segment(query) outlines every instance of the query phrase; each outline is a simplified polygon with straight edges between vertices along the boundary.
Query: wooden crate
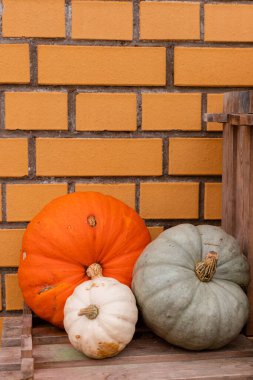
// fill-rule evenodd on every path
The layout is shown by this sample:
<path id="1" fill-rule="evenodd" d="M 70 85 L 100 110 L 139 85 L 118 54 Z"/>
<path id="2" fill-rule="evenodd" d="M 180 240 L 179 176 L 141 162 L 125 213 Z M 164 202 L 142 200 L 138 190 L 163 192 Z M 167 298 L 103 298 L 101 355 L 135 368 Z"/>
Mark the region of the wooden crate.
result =
<path id="1" fill-rule="evenodd" d="M 253 336 L 253 91 L 236 91 L 224 93 L 223 114 L 206 114 L 206 121 L 211 122 L 219 122 L 223 123 L 223 157 L 222 180 L 222 228 L 228 233 L 234 236 L 238 241 L 242 250 L 247 257 L 250 265 L 250 274 L 251 280 L 247 290 L 247 293 L 250 304 L 250 314 L 247 325 L 247 335 Z"/>
<path id="2" fill-rule="evenodd" d="M 143 325 L 138 326 L 132 342 L 116 357 L 99 360 L 89 359 L 72 347 L 65 332 L 41 321 L 39 322 L 33 319 L 27 308 L 23 317 L 9 317 L 4 319 L 2 338 L 2 347 L 0 357 L 0 379 L 7 380 L 29 379 L 42 380 L 89 380 L 93 378 L 97 380 L 130 380 L 190 379 L 241 379 L 253 379 L 253 341 L 240 334 L 236 340 L 220 350 L 196 352 L 188 351 L 172 346 L 156 336 Z"/>

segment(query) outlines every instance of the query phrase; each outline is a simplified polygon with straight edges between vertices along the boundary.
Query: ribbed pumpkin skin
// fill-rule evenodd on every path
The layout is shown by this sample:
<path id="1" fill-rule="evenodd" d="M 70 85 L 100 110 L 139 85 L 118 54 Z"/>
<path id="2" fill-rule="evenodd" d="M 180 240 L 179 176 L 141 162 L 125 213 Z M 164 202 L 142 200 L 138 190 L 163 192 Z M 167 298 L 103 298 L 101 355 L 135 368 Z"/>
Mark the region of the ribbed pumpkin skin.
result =
<path id="1" fill-rule="evenodd" d="M 239 285 L 246 286 L 249 280 L 249 268 L 245 257 L 241 254 L 239 246 L 235 239 L 227 234 L 219 227 L 205 225 L 196 227 L 189 224 L 182 224 L 164 231 L 151 243 L 145 248 L 143 253 L 137 261 L 134 269 L 132 287 L 144 319 L 147 325 L 158 335 L 173 344 L 191 350 L 214 349 L 220 348 L 234 339 L 240 332 L 248 317 L 249 306 L 247 297 Z M 203 260 L 211 250 L 218 253 L 218 258 L 216 271 L 210 282 L 201 282 L 195 273 L 195 265 Z"/>
<path id="2" fill-rule="evenodd" d="M 37 315 L 57 326 L 63 327 L 63 312 L 65 301 L 73 292 L 76 286 L 89 279 L 86 274 L 87 267 L 93 263 L 99 263 L 102 267 L 104 276 L 113 278 L 129 286 L 131 285 L 133 267 L 138 257 L 150 240 L 150 235 L 143 221 L 135 211 L 120 201 L 112 197 L 93 192 L 80 192 L 66 195 L 58 198 L 49 203 L 29 224 L 23 238 L 19 269 L 18 273 L 19 283 L 25 301 Z M 89 225 L 88 216 L 95 216 L 96 226 Z"/>
<path id="3" fill-rule="evenodd" d="M 114 356 L 124 349 L 127 344 L 131 341 L 135 331 L 135 326 L 138 316 L 138 312 L 134 295 L 128 287 L 111 278 L 100 277 L 95 279 L 85 282 L 78 286 L 70 297 L 66 301 L 64 309 L 64 327 L 69 336 L 69 340 L 75 348 L 90 357 L 97 359 Z M 79 311 L 91 305 L 95 305 L 100 310 L 96 318 L 89 319 L 84 315 L 79 315 Z"/>

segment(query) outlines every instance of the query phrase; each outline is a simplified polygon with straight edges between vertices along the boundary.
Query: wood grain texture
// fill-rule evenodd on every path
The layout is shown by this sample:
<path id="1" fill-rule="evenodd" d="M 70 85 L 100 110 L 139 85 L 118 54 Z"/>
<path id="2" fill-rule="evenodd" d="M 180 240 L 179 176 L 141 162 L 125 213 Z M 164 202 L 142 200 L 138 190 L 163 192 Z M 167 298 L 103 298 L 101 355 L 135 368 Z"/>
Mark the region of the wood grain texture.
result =
<path id="1" fill-rule="evenodd" d="M 219 379 L 223 378 L 232 379 L 249 379 L 253 371 L 253 342 L 241 334 L 233 342 L 221 349 L 217 350 L 196 352 L 182 349 L 169 344 L 155 335 L 144 325 L 138 324 L 134 338 L 126 348 L 117 356 L 103 360 L 93 360 L 75 350 L 69 342 L 66 332 L 43 322 L 36 323 L 36 319 L 31 320 L 31 313 L 25 307 L 24 316 L 19 318 L 24 325 L 21 332 L 20 324 L 15 321 L 19 333 L 26 332 L 28 337 L 30 329 L 33 340 L 33 348 L 29 342 L 21 340 L 22 354 L 20 345 L 5 347 L 0 353 L 0 378 L 11 380 L 21 379 L 32 380 L 33 378 L 37 380 L 80 379 L 84 380 L 94 378 L 103 380 L 134 379 L 140 380 L 153 379 Z M 36 325 L 31 329 L 30 323 L 32 320 Z M 27 357 L 27 352 L 32 352 L 32 357 Z"/>
<path id="2" fill-rule="evenodd" d="M 248 252 L 249 216 L 250 188 L 250 138 L 251 130 L 249 126 L 240 126 L 236 132 L 237 134 L 236 164 L 236 181 L 235 218 L 236 222 L 234 226 L 234 234 L 238 241 L 243 252 Z"/>
<path id="3" fill-rule="evenodd" d="M 21 338 L 21 376 L 22 380 L 32 380 L 34 377 L 34 361 L 33 356 L 32 333 L 32 314 L 30 308 L 25 304 L 24 303 L 23 316 L 23 322 Z"/>
<path id="4" fill-rule="evenodd" d="M 106 363 L 102 366 L 97 366 L 95 362 L 93 367 L 85 367 L 65 368 L 61 375 L 61 380 L 70 379 L 81 380 L 94 378 L 97 380 L 128 380 L 133 379 L 138 380 L 151 379 L 160 380 L 175 379 L 179 380 L 184 379 L 190 380 L 192 379 L 196 380 L 203 379 L 207 380 L 216 379 L 237 379 L 244 380 L 252 378 L 253 370 L 253 358 L 221 358 L 223 359 L 193 361 L 189 362 L 179 361 L 181 362 L 163 362 L 139 364 L 134 364 L 130 363 L 123 365 L 107 365 Z M 36 380 L 49 380 L 57 379 L 59 375 L 59 370 L 55 368 L 53 369 L 38 369 L 36 372 Z"/>
<path id="5" fill-rule="evenodd" d="M 223 112 L 228 115 L 228 122 L 224 125 L 223 142 L 223 171 L 222 180 L 223 184 L 222 191 L 222 226 L 224 230 L 235 237 L 239 242 L 243 253 L 247 255 L 250 266 L 250 277 L 253 278 L 253 212 L 253 159 L 252 155 L 253 143 L 253 130 L 250 124 L 252 118 L 253 106 L 253 91 L 243 91 L 237 92 L 226 93 L 224 99 Z M 253 335 L 253 282 L 251 279 L 247 292 L 250 305 L 250 314 L 247 326 L 247 335 Z"/>
<path id="6" fill-rule="evenodd" d="M 234 129 L 230 125 L 226 123 L 223 130 L 223 156 L 222 160 L 223 164 L 222 175 L 222 227 L 228 234 L 234 235 L 235 206 L 235 193 L 236 171 L 235 162 L 233 158 L 236 154 L 236 134 Z"/>
<path id="7" fill-rule="evenodd" d="M 134 340 L 116 357 L 106 359 L 106 363 L 114 365 L 118 364 L 137 363 L 149 363 L 177 361 L 186 361 L 210 359 L 225 357 L 230 357 L 253 356 L 253 347 L 252 343 L 248 341 L 246 337 L 241 335 L 233 342 L 220 350 L 197 352 L 184 350 L 169 344 L 153 334 L 150 336 L 143 336 Z M 51 368 L 55 367 L 60 368 L 82 366 L 94 366 L 94 360 L 90 359 L 74 349 L 70 344 L 61 344 L 39 345 L 34 347 L 35 368 Z M 97 361 L 96 366 L 103 366 L 105 361 Z"/>
<path id="8" fill-rule="evenodd" d="M 252 152 L 253 146 L 253 133 L 251 130 L 250 141 L 250 170 L 249 187 L 248 192 L 249 190 L 249 217 L 248 224 L 247 245 L 248 243 L 247 251 L 247 255 L 250 268 L 250 283 L 247 290 L 247 295 L 249 300 L 250 306 L 250 313 L 248 321 L 247 326 L 246 332 L 248 336 L 253 336 L 253 156 Z"/>
<path id="9" fill-rule="evenodd" d="M 235 126 L 244 125 L 253 126 L 253 115 L 251 114 L 224 114 L 226 113 L 218 114 L 213 114 L 209 113 L 204 115 L 204 121 L 207 122 L 211 122 L 228 123 L 231 125 Z"/>
<path id="10" fill-rule="evenodd" d="M 209 114 L 204 114 L 204 121 L 207 122 L 215 122 L 226 123 L 228 120 L 228 115 L 223 113 L 217 114 L 207 113 Z"/>
<path id="11" fill-rule="evenodd" d="M 21 338 L 22 322 L 22 318 L 20 317 L 5 317 L 7 318 L 2 318 L 3 320 L 2 331 L 1 344 L 3 347 L 16 346 L 20 346 Z"/>
<path id="12" fill-rule="evenodd" d="M 5 370 L 7 371 L 16 370 L 20 369 L 21 359 L 21 348 L 17 346 L 18 347 L 1 347 L 0 350 L 0 365 L 1 371 Z M 1 375 L 0 378 L 1 380 Z"/>

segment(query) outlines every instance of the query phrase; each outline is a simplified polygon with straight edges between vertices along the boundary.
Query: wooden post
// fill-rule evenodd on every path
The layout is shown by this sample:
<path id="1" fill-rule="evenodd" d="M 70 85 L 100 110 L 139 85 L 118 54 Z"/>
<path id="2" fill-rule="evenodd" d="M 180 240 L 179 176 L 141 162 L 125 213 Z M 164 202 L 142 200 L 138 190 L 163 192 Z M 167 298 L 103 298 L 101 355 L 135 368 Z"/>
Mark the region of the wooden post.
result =
<path id="1" fill-rule="evenodd" d="M 222 228 L 228 233 L 234 236 L 238 241 L 242 250 L 247 257 L 250 265 L 251 278 L 247 293 L 250 304 L 250 315 L 247 326 L 247 335 L 253 336 L 253 114 L 253 91 L 242 91 L 238 92 L 229 92 L 224 95 L 223 114 L 211 115 L 207 115 L 206 120 L 211 121 L 218 121 L 222 122 L 224 126 L 223 137 L 223 161 L 222 184 Z"/>
<path id="2" fill-rule="evenodd" d="M 23 316 L 23 324 L 21 338 L 21 379 L 24 380 L 33 380 L 34 378 L 34 364 L 32 344 L 32 316 L 30 308 L 25 304 L 24 303 Z"/>

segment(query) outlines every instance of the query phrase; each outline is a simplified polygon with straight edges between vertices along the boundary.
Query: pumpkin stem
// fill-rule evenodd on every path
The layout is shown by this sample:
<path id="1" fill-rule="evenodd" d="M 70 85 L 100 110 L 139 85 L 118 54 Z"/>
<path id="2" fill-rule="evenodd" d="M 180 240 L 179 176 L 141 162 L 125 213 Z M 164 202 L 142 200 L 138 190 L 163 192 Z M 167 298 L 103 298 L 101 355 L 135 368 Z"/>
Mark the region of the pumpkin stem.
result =
<path id="1" fill-rule="evenodd" d="M 80 309 L 78 313 L 78 316 L 85 316 L 89 319 L 92 320 L 96 318 L 99 313 L 99 310 L 97 306 L 95 305 L 89 305 L 88 307 Z"/>
<path id="2" fill-rule="evenodd" d="M 86 272 L 87 276 L 91 278 L 92 279 L 94 279 L 98 277 L 102 277 L 102 269 L 101 265 L 97 263 L 95 263 L 91 264 L 87 269 Z"/>
<path id="3" fill-rule="evenodd" d="M 210 282 L 213 277 L 216 271 L 218 256 L 217 252 L 211 251 L 210 251 L 207 255 L 204 260 L 196 264 L 195 268 L 195 272 L 200 281 L 205 282 Z"/>

